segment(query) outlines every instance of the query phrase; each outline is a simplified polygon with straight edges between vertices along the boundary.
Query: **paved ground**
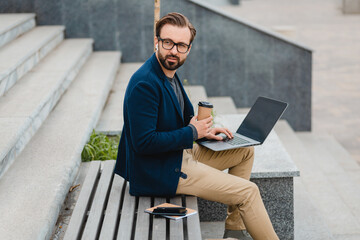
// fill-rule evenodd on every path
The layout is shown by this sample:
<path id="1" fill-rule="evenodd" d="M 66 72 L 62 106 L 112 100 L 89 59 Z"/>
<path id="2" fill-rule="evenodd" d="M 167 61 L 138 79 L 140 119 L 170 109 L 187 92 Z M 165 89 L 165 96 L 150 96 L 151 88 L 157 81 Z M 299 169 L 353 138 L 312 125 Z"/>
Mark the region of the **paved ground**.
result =
<path id="1" fill-rule="evenodd" d="M 220 6 L 225 10 L 251 22 L 270 29 L 281 27 L 293 30 L 290 34 L 293 39 L 308 46 L 314 50 L 313 59 L 313 73 L 312 124 L 314 132 L 326 132 L 332 134 L 351 154 L 360 164 L 360 37 L 360 14 L 346 15 L 342 14 L 342 0 L 300 0 L 296 1 L 282 0 L 243 0 L 241 6 Z"/>

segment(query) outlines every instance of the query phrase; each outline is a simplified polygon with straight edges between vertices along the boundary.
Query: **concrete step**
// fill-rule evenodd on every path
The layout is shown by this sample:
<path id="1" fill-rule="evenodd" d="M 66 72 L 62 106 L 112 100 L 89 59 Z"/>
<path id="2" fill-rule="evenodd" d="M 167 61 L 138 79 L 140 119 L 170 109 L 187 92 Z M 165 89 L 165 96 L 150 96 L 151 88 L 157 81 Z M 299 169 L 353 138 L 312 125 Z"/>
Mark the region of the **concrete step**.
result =
<path id="1" fill-rule="evenodd" d="M 314 200 L 308 191 L 303 179 L 311 177 L 308 172 L 311 167 L 311 165 L 305 149 L 293 130 L 285 120 L 281 120 L 275 125 L 275 130 L 284 146 L 296 164 L 300 171 L 300 177 L 294 179 L 294 205 L 295 227 L 295 240 L 310 239 L 333 239 L 329 228 L 320 212 L 314 202 Z M 302 162 L 306 160 L 306 163 Z"/>
<path id="2" fill-rule="evenodd" d="M 110 93 L 107 101 L 96 129 L 97 132 L 102 132 L 109 135 L 114 135 L 118 134 L 122 131 L 123 123 L 123 101 L 127 85 L 133 73 L 139 69 L 143 63 L 123 63 L 121 65 L 113 86 Z"/>
<path id="3" fill-rule="evenodd" d="M 81 152 L 97 122 L 116 74 L 119 64 L 120 54 L 112 52 L 97 52 L 92 55 L 82 69 L 76 79 L 62 97 L 60 101 L 42 126 L 0 181 L 0 235 L 2 239 L 20 239 L 24 240 L 41 239 L 50 239 L 52 231 L 54 227 L 61 207 L 71 185 L 78 171 L 81 160 Z"/>
<path id="4" fill-rule="evenodd" d="M 334 137 L 330 135 L 325 135 L 327 136 L 321 135 L 323 136 L 318 136 L 318 139 L 322 142 L 328 147 L 327 149 L 332 157 L 337 161 L 338 165 L 342 167 L 345 171 L 349 172 L 358 171 L 360 170 L 360 166 L 352 156 L 345 149 Z"/>
<path id="5" fill-rule="evenodd" d="M 303 183 L 301 178 L 294 178 L 294 206 L 295 226 L 294 239 L 297 240 L 311 239 L 324 240 L 331 240 L 335 238 L 332 235 L 330 230 L 326 224 L 324 219 L 312 201 L 306 188 Z"/>
<path id="6" fill-rule="evenodd" d="M 199 101 L 208 101 L 207 95 L 204 86 L 200 85 L 186 85 L 188 86 L 184 86 L 184 88 L 194 108 L 195 114 L 197 114 L 198 104 Z"/>
<path id="7" fill-rule="evenodd" d="M 345 171 L 329 150 L 330 146 L 325 145 L 327 143 L 321 140 L 325 137 L 320 137 L 311 133 L 298 133 L 297 135 L 302 142 L 309 153 L 313 158 L 317 165 L 317 169 L 323 173 L 334 190 L 331 194 L 341 199 L 341 209 L 337 210 L 331 207 L 335 204 L 328 200 L 332 198 L 328 195 L 327 204 L 328 205 L 322 204 L 322 208 L 327 207 L 326 211 L 329 215 L 326 219 L 332 225 L 336 225 L 336 228 L 332 229 L 333 234 L 337 237 L 345 235 L 344 237 L 350 235 L 357 235 L 360 239 L 360 189 L 359 182 L 355 180 L 359 178 L 360 172 L 358 168 L 351 171 Z M 339 219 L 343 220 L 342 224 L 339 224 Z M 341 218 L 338 216 L 340 215 L 344 216 Z M 336 212 L 334 217 L 334 211 Z"/>
<path id="8" fill-rule="evenodd" d="M 0 49 L 0 97 L 13 86 L 17 81 L 34 67 L 44 57 L 64 39 L 64 26 L 43 26 L 41 27 L 37 27 L 20 37 Z"/>
<path id="9" fill-rule="evenodd" d="M 292 131 L 289 125 L 284 121 L 280 121 L 276 126 L 275 129 L 284 145 L 292 157 L 301 172 L 301 181 L 308 197 L 321 217 L 322 217 L 330 232 L 335 239 L 347 239 L 348 236 L 358 236 L 359 232 L 359 226 L 358 221 L 353 213 L 353 211 L 340 195 L 331 178 L 336 177 L 337 173 L 333 172 L 332 174 L 328 173 L 334 170 L 334 168 L 330 166 L 324 167 L 327 168 L 323 171 L 321 162 L 325 162 L 328 161 L 328 166 L 333 163 L 329 156 L 321 155 L 319 148 L 316 144 L 310 144 L 310 140 L 304 138 L 311 138 L 302 136 L 309 133 L 296 134 Z M 295 214 L 296 219 L 303 225 L 308 226 L 308 230 L 303 227 L 298 231 L 310 231 L 312 228 L 311 223 L 303 223 L 304 219 L 297 218 Z M 313 210 L 308 213 L 313 217 Z M 304 213 L 300 212 L 300 217 Z M 295 211 L 299 212 L 296 208 Z M 344 183 L 344 181 L 339 182 Z"/>
<path id="10" fill-rule="evenodd" d="M 23 13 L 21 14 L 0 14 L 0 48 L 6 44 L 19 36 L 24 33 L 35 27 L 36 23 L 35 22 L 35 14 L 31 13 Z"/>
<path id="11" fill-rule="evenodd" d="M 84 181 L 88 172 L 91 162 L 81 162 L 77 175 L 73 183 L 71 184 L 73 188 L 71 192 L 70 189 L 62 206 L 59 214 L 58 219 L 52 233 L 51 240 L 60 240 L 64 239 L 64 236 L 71 218 L 72 214 L 81 191 L 83 186 Z"/>
<path id="12" fill-rule="evenodd" d="M 237 111 L 236 106 L 232 98 L 230 97 L 224 96 L 226 97 L 209 97 L 207 98 L 209 102 L 213 104 L 214 108 L 214 113 L 217 114 L 237 114 Z"/>
<path id="13" fill-rule="evenodd" d="M 93 40 L 89 39 L 74 39 L 70 40 L 66 40 L 52 52 L 39 64 L 0 99 L 0 134 L 2 137 L 0 139 L 0 177 L 6 170 L 41 125 L 75 77 L 92 51 L 92 46 Z"/>
<path id="14" fill-rule="evenodd" d="M 237 108 L 237 113 L 240 114 L 247 114 L 249 112 L 250 108 Z"/>

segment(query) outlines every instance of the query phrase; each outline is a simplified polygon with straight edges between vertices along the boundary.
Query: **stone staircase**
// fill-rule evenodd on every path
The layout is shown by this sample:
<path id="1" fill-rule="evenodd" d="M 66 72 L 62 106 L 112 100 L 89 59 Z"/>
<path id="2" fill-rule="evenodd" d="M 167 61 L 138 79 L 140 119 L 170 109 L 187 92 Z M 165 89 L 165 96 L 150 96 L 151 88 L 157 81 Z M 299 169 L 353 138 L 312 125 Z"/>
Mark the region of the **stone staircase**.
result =
<path id="1" fill-rule="evenodd" d="M 80 155 L 84 145 L 95 127 L 115 78 L 119 66 L 121 53 L 117 52 L 92 52 L 93 39 L 64 39 L 64 26 L 35 26 L 35 14 L 0 14 L 0 180 L 0 238 L 5 240 L 32 239 L 50 239 L 54 227 L 61 207 L 72 183 L 78 171 L 81 160 Z"/>
<path id="2" fill-rule="evenodd" d="M 127 63 L 125 64 L 120 64 L 119 71 L 116 78 L 114 85 L 111 90 L 107 101 L 99 122 L 96 127 L 96 131 L 105 133 L 109 135 L 114 135 L 118 134 L 122 131 L 123 123 L 123 100 L 128 82 L 133 73 L 143 64 L 137 63 Z"/>
<path id="3" fill-rule="evenodd" d="M 295 239 L 336 239 L 349 240 L 356 239 L 360 239 L 360 215 L 359 211 L 360 207 L 360 166 L 350 156 L 344 148 L 331 136 L 324 134 L 319 134 L 308 132 L 301 132 L 295 133 L 286 122 L 280 121 L 275 128 L 282 142 L 301 172 L 301 177 L 294 180 L 295 198 Z"/>

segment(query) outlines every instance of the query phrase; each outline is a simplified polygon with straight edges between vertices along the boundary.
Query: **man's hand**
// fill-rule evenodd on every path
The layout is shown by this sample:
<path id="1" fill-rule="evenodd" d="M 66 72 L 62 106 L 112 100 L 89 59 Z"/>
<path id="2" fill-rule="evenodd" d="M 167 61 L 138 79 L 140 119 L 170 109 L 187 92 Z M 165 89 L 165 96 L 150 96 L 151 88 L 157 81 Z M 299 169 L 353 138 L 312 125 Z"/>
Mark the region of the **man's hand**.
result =
<path id="1" fill-rule="evenodd" d="M 215 136 L 220 133 L 224 133 L 228 138 L 232 139 L 233 135 L 229 129 L 225 128 L 211 128 L 212 124 L 213 124 L 212 119 L 213 119 L 211 115 L 209 118 L 208 118 L 198 121 L 197 120 L 197 116 L 196 116 L 191 119 L 190 124 L 191 124 L 196 128 L 198 135 L 198 139 L 205 137 L 208 139 L 222 140 L 224 139 L 220 136 Z"/>
<path id="2" fill-rule="evenodd" d="M 208 135 L 211 129 L 210 127 L 211 127 L 213 123 L 212 120 L 212 116 L 209 117 L 205 119 L 198 121 L 197 120 L 197 116 L 195 116 L 190 120 L 190 124 L 191 124 L 196 128 L 198 135 L 198 139 L 205 137 Z"/>
<path id="3" fill-rule="evenodd" d="M 224 133 L 228 138 L 232 139 L 233 137 L 232 131 L 231 133 L 230 130 L 226 128 L 211 128 L 207 136 L 205 137 L 208 139 L 223 140 L 223 137 L 219 136 L 217 136 L 217 134 L 222 133 Z"/>

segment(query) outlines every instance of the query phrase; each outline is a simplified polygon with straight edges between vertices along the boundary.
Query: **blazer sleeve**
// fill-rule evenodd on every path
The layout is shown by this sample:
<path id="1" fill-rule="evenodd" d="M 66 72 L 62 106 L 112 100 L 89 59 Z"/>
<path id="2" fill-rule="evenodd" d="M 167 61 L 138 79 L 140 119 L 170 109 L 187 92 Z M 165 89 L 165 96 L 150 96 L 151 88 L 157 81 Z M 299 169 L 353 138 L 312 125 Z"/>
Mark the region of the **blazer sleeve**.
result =
<path id="1" fill-rule="evenodd" d="M 142 154 L 154 154 L 178 150 L 182 150 L 188 148 L 192 148 L 193 142 L 193 132 L 190 126 L 183 127 L 172 131 L 163 132 L 157 131 L 158 115 L 159 100 L 161 96 L 157 88 L 146 82 L 139 82 L 132 90 L 129 96 L 127 110 L 130 134 L 133 148 L 134 147 L 135 152 Z"/>

